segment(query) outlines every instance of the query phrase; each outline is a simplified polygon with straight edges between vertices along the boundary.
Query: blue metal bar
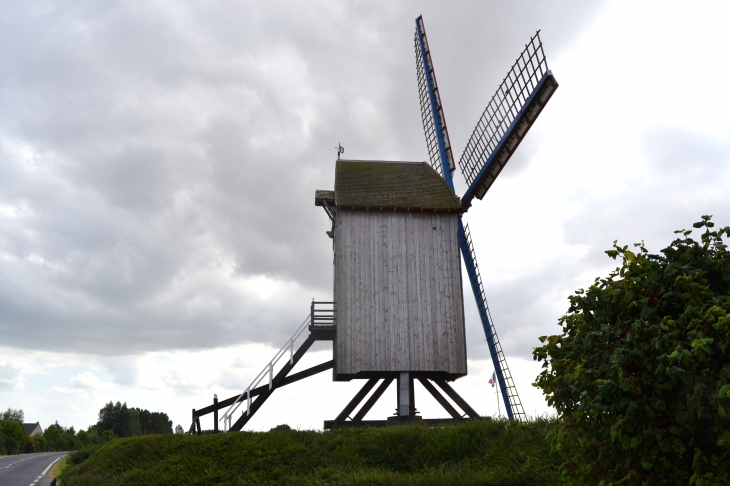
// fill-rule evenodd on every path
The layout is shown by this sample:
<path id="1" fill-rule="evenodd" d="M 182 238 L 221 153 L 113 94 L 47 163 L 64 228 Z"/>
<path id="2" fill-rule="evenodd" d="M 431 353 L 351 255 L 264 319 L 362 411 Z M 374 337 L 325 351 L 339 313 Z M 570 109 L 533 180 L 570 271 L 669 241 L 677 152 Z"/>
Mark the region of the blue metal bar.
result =
<path id="1" fill-rule="evenodd" d="M 487 341 L 503 400 L 509 420 L 513 421 L 513 411 L 511 406 L 502 368 L 499 359 L 487 312 L 486 303 L 484 302 L 479 280 L 476 270 L 476 263 L 472 255 L 466 235 L 461 215 L 459 215 L 459 227 L 458 234 L 461 250 L 477 306 L 479 314 Z"/>
<path id="2" fill-rule="evenodd" d="M 416 18 L 417 35 L 424 67 L 433 117 L 435 125 L 439 151 L 442 165 L 444 178 L 453 192 L 455 193 L 450 166 L 448 159 L 444 137 L 444 128 L 436 96 L 433 75 L 433 67 L 431 66 L 424 41 L 425 34 L 422 28 L 422 17 Z"/>
<path id="3" fill-rule="evenodd" d="M 462 198 L 462 205 L 469 206 L 473 198 L 477 197 L 481 199 L 509 160 L 512 154 L 525 136 L 558 86 L 557 82 L 549 70 L 542 77 L 509 127 L 505 132 Z M 514 137 L 514 142 L 510 142 Z"/>
<path id="4" fill-rule="evenodd" d="M 485 303 L 480 289 L 480 285 L 475 266 L 475 262 L 470 250 L 461 216 L 459 214 L 459 229 L 458 233 L 461 250 L 481 320 L 487 340 L 491 356 L 509 420 L 513 420 L 513 414 L 503 373 L 494 341 Z M 436 131 L 444 178 L 455 195 L 455 193 L 450 166 L 447 155 L 442 122 L 433 82 L 432 75 L 433 68 L 430 64 L 424 41 L 425 34 L 422 29 L 420 16 L 416 21 L 416 26 L 422 59 L 426 73 L 426 78 Z"/>

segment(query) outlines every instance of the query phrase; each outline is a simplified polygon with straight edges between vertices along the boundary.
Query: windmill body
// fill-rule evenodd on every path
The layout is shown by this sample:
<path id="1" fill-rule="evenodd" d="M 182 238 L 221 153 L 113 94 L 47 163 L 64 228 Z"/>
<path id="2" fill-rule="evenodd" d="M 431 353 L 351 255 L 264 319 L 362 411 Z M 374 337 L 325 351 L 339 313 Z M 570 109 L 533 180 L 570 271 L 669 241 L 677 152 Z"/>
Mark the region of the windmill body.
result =
<path id="1" fill-rule="evenodd" d="M 241 430 L 276 389 L 332 368 L 334 381 L 368 380 L 334 420 L 324 421 L 325 428 L 364 425 L 380 426 L 421 419 L 415 407 L 414 381 L 418 381 L 452 418 L 423 420 L 437 423 L 480 417 L 448 383 L 467 374 L 462 262 L 473 294 L 506 411 L 510 420 L 524 420 L 525 415 L 489 310 L 469 228 L 462 219 L 475 199 L 483 199 L 559 85 L 547 64 L 538 33 L 532 37 L 488 103 L 458 163 L 469 189 L 460 198 L 456 195 L 452 178 L 456 168 L 422 17 L 416 18 L 415 45 L 418 92 L 429 160 L 425 162 L 339 160 L 342 148 L 338 146 L 334 190 L 315 191 L 315 205 L 323 207 L 333 226 L 327 233 L 333 240 L 334 264 L 333 301 L 311 303 L 309 315 L 275 356 L 240 394 L 194 411 L 190 432 L 201 430 L 199 417 L 213 412 L 218 431 L 218 409 L 228 408 L 220 419 L 224 430 Z M 333 341 L 333 360 L 291 375 L 291 371 L 316 340 Z M 364 420 L 366 414 L 395 380 L 397 392 L 396 411 L 388 420 Z"/>
<path id="2" fill-rule="evenodd" d="M 340 161 L 336 162 L 334 200 L 336 211 L 333 225 L 334 249 L 334 299 L 337 311 L 337 330 L 334 342 L 334 380 L 382 377 L 408 371 L 412 376 L 439 377 L 451 380 L 466 375 L 466 350 L 460 255 L 458 236 L 458 215 L 462 206 L 443 179 L 425 162 Z"/>

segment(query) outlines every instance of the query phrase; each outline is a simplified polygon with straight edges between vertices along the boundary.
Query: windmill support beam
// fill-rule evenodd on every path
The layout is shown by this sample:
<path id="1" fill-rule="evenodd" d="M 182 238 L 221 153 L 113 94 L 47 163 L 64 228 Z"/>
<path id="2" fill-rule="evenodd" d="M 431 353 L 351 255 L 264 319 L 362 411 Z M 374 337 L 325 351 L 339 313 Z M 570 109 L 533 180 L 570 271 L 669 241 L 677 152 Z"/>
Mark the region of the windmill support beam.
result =
<path id="1" fill-rule="evenodd" d="M 214 404 L 213 404 L 215 408 L 213 413 L 214 413 L 213 421 L 214 423 L 214 433 L 218 433 L 219 432 L 218 419 L 218 410 L 217 406 L 218 402 L 218 398 L 217 395 L 214 395 Z"/>
<path id="2" fill-rule="evenodd" d="M 340 414 L 336 417 L 335 422 L 336 424 L 340 425 L 346 421 L 350 414 L 365 397 L 375 386 L 380 379 L 375 378 L 371 378 L 366 383 L 347 405 Z"/>
<path id="3" fill-rule="evenodd" d="M 442 379 L 432 377 L 428 378 L 421 376 L 415 378 L 409 373 L 404 373 L 407 377 L 402 377 L 400 372 L 397 377 L 390 376 L 385 378 L 357 413 L 351 420 L 347 420 L 351 413 L 377 383 L 381 378 L 373 378 L 369 380 L 348 404 L 335 420 L 324 421 L 324 430 L 350 426 L 367 426 L 380 427 L 401 425 L 414 422 L 426 425 L 438 425 L 468 420 L 464 415 L 460 414 L 429 380 L 435 382 L 465 413 L 471 419 L 481 418 L 475 410 L 469 406 L 465 400 Z M 424 419 L 416 415 L 413 385 L 415 380 L 419 381 L 425 388 L 449 414 L 452 418 Z M 387 389 L 393 381 L 398 381 L 397 413 L 386 420 L 362 420 Z M 402 410 L 407 410 L 409 415 L 401 415 Z"/>
<path id="4" fill-rule="evenodd" d="M 372 407 L 379 399 L 393 381 L 393 378 L 386 378 L 380 385 L 376 390 L 365 403 L 363 406 L 353 418 L 352 421 L 355 422 L 361 422 L 362 420 Z"/>
<path id="5" fill-rule="evenodd" d="M 278 385 L 279 388 L 333 368 L 334 366 L 334 359 L 323 363 L 285 377 Z M 217 429 L 217 414 L 218 410 L 229 407 L 230 405 L 234 404 L 239 395 L 236 395 L 222 401 L 214 400 L 214 404 L 198 410 L 193 410 L 193 424 L 188 432 L 192 433 L 195 426 L 195 422 L 200 417 L 214 412 L 214 420 L 215 424 L 214 429 Z M 269 389 L 268 384 L 266 384 L 251 390 L 251 397 L 257 397 Z"/>
<path id="6" fill-rule="evenodd" d="M 437 401 L 454 419 L 463 419 L 462 415 L 458 413 L 454 407 L 449 403 L 427 379 L 423 378 L 417 378 L 422 385 Z"/>
<path id="7" fill-rule="evenodd" d="M 467 415 L 471 418 L 480 418 L 479 414 L 449 385 L 445 380 L 440 379 L 436 379 L 432 381 L 434 381 L 456 404 L 465 411 Z"/>

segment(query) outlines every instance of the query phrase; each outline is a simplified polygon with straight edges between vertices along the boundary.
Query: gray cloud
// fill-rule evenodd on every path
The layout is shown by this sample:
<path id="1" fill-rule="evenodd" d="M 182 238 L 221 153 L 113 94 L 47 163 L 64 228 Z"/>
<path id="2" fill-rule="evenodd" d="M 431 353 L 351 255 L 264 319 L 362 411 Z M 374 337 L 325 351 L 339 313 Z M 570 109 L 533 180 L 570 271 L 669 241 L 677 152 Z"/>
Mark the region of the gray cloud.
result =
<path id="1" fill-rule="evenodd" d="M 566 224 L 566 242 L 573 244 L 584 244 L 590 247 L 589 261 L 596 265 L 606 260 L 604 250 L 610 249 L 612 240 L 618 239 L 620 244 L 629 244 L 645 240 L 652 251 L 658 251 L 668 245 L 674 238 L 673 230 L 691 227 L 704 214 L 714 215 L 714 220 L 724 226 L 730 223 L 730 212 L 723 188 L 730 174 L 730 145 L 704 135 L 681 129 L 668 127 L 655 129 L 643 135 L 642 144 L 647 160 L 648 169 L 644 178 L 626 185 L 621 191 L 611 195 L 610 200 L 600 197 L 586 196 L 584 209 Z M 612 235 L 606 234 L 606 227 L 617 232 Z"/>
<path id="2" fill-rule="evenodd" d="M 655 128 L 640 137 L 647 167 L 637 167 L 637 171 L 645 175 L 604 196 L 587 193 L 580 195 L 581 209 L 566 221 L 564 229 L 564 243 L 586 248 L 585 255 L 571 259 L 559 257 L 545 261 L 531 271 L 508 279 L 493 276 L 485 279 L 485 287 L 496 329 L 506 354 L 530 358 L 534 347 L 539 345 L 538 336 L 559 333 L 558 320 L 569 308 L 567 297 L 576 290 L 591 285 L 595 277 L 604 276 L 620 263 L 610 259 L 605 253 L 616 238 L 622 246 L 645 240 L 650 252 L 657 253 L 675 238 L 674 229 L 689 228 L 704 214 L 711 214 L 718 225 L 730 225 L 730 208 L 725 190 L 730 174 L 730 143 L 712 138 L 707 135 L 673 127 Z M 465 289 L 469 351 L 471 357 L 489 357 L 484 335 L 470 291 Z"/>
<path id="3" fill-rule="evenodd" d="M 140 368 L 134 356 L 111 356 L 98 358 L 102 365 L 112 377 L 114 383 L 124 386 L 136 386 L 140 373 Z"/>
<path id="4" fill-rule="evenodd" d="M 349 157 L 419 160 L 426 159 L 415 86 L 413 19 L 423 12 L 454 145 L 462 146 L 485 104 L 528 37 L 541 27 L 549 56 L 555 57 L 570 46 L 600 10 L 602 3 L 535 2 L 531 4 L 464 3 L 316 2 L 207 2 L 203 4 L 84 2 L 4 2 L 0 28 L 0 254 L 0 329 L 6 345 L 101 354 L 124 354 L 163 349 L 195 349 L 252 341 L 280 344 L 297 325 L 311 296 L 326 298 L 331 292 L 331 253 L 326 217 L 312 205 L 313 189 L 333 187 L 333 145 L 342 141 Z M 265 300 L 239 287 L 258 275 L 288 283 L 280 293 Z M 119 384 L 135 382 L 122 364 L 108 368 Z"/>

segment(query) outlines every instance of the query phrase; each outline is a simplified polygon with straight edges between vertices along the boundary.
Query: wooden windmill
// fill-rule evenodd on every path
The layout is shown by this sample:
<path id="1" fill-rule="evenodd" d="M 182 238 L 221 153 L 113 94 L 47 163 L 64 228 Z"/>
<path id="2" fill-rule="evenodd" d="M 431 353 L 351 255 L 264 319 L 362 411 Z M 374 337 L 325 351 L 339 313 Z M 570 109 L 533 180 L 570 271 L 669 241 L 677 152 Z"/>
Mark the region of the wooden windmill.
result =
<path id="1" fill-rule="evenodd" d="M 213 412 L 216 431 L 219 409 L 229 407 L 220 419 L 224 430 L 240 430 L 277 388 L 332 368 L 334 381 L 368 380 L 335 420 L 325 421 L 325 429 L 346 425 L 383 425 L 421 419 L 415 407 L 414 380 L 419 381 L 452 417 L 427 421 L 459 420 L 466 416 L 474 418 L 479 416 L 448 383 L 466 375 L 467 367 L 461 257 L 464 263 L 486 338 L 509 420 L 523 420 L 524 412 L 490 315 L 469 231 L 461 218 L 475 198 L 482 199 L 558 86 L 547 64 L 538 33 L 532 37 L 486 107 L 458 163 L 469 187 L 461 198 L 456 197 L 452 176 L 456 169 L 422 18 L 416 19 L 415 43 L 418 87 L 429 162 L 339 160 L 335 164 L 335 191 L 315 191 L 315 204 L 324 208 L 332 223 L 334 262 L 333 302 L 311 302 L 310 313 L 291 338 L 242 393 L 194 412 L 190 431 L 200 430 L 200 417 Z M 315 340 L 333 340 L 333 360 L 294 374 L 289 374 Z M 397 384 L 396 414 L 386 420 L 364 420 L 365 416 L 394 380 Z"/>

